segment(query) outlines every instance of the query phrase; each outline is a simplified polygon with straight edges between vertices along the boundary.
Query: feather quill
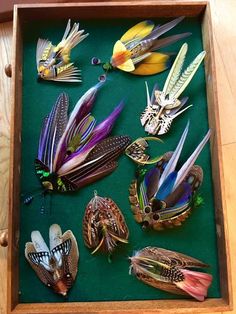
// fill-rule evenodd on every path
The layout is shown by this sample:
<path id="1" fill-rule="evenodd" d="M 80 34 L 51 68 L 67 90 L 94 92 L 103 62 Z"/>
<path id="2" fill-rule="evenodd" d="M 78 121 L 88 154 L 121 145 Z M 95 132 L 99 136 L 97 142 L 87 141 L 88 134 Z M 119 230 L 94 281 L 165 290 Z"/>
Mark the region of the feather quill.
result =
<path id="1" fill-rule="evenodd" d="M 211 134 L 211 130 L 209 130 L 203 139 L 192 154 L 184 164 L 178 172 L 178 173 L 175 184 L 173 188 L 174 191 L 178 186 L 180 184 L 181 184 L 184 179 L 191 168 L 202 150 L 209 139 Z"/>
<path id="2" fill-rule="evenodd" d="M 188 122 L 183 133 L 177 146 L 174 153 L 168 162 L 160 178 L 158 188 L 160 188 L 165 179 L 169 176 L 169 174 L 175 170 L 176 166 L 180 156 L 183 146 L 189 130 L 189 122 Z"/>

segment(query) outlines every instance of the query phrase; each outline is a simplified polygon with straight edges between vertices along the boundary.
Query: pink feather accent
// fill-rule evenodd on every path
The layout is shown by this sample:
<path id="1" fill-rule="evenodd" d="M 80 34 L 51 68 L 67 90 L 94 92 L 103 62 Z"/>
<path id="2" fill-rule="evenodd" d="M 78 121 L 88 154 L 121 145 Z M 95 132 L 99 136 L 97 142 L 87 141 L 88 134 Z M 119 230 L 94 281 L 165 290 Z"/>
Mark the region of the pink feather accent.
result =
<path id="1" fill-rule="evenodd" d="M 204 273 L 193 271 L 192 271 L 185 269 L 181 269 L 181 271 L 184 275 L 184 281 L 179 282 L 175 282 L 176 286 L 178 287 L 199 301 L 204 301 L 204 300 L 207 295 L 208 289 L 211 284 L 212 280 L 212 275 Z"/>

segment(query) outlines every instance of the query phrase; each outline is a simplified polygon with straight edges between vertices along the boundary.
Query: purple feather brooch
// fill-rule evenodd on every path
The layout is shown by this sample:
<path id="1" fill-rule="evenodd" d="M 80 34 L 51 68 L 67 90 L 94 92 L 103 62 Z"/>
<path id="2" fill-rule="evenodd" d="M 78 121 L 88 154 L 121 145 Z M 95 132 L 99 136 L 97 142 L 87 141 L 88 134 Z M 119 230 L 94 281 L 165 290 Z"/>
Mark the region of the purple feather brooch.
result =
<path id="1" fill-rule="evenodd" d="M 43 194 L 51 191 L 63 192 L 74 191 L 101 178 L 115 170 L 118 164 L 116 160 L 129 144 L 131 139 L 127 136 L 108 136 L 112 129 L 114 123 L 123 109 L 123 103 L 120 103 L 106 119 L 96 126 L 96 120 L 90 113 L 98 90 L 102 83 L 99 83 L 88 90 L 80 99 L 71 113 L 69 119 L 67 114 L 69 104 L 68 97 L 65 93 L 60 94 L 49 115 L 45 117 L 39 141 L 38 155 L 35 161 L 35 168 L 44 190 Z M 29 204 L 34 197 L 31 195 L 24 200 L 24 204 Z"/>
<path id="2" fill-rule="evenodd" d="M 210 129 L 192 154 L 182 166 L 179 170 L 175 170 L 189 129 L 189 123 L 188 123 L 174 152 L 168 152 L 163 155 L 161 159 L 157 162 L 156 166 L 148 171 L 142 168 L 138 173 L 136 179 L 132 181 L 129 190 L 131 207 L 134 217 L 137 222 L 142 224 L 143 228 L 151 227 L 156 230 L 161 230 L 165 228 L 171 228 L 175 226 L 180 226 L 184 220 L 188 217 L 193 207 L 199 206 L 202 202 L 202 198 L 196 193 L 202 183 L 203 177 L 203 172 L 202 168 L 194 163 L 206 143 L 209 139 L 211 133 Z"/>

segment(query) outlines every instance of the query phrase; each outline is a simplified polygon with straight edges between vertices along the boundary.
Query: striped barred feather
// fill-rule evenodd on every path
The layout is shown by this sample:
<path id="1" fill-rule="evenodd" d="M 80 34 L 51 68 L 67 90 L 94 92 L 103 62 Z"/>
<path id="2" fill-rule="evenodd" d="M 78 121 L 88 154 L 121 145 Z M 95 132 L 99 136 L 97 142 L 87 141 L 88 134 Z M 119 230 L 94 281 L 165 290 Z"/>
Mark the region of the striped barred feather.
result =
<path id="1" fill-rule="evenodd" d="M 46 286 L 50 288 L 56 293 L 66 296 L 68 291 L 72 286 L 75 280 L 77 274 L 79 254 L 77 243 L 73 233 L 69 230 L 62 234 L 60 226 L 56 224 L 54 224 L 49 228 L 50 252 L 39 231 L 32 231 L 31 238 L 32 242 L 27 242 L 25 248 L 25 257 L 39 278 Z"/>
<path id="2" fill-rule="evenodd" d="M 177 98 L 179 97 L 184 90 L 188 85 L 196 72 L 201 63 L 204 58 L 206 54 L 205 50 L 204 52 L 203 50 L 193 61 L 182 74 L 178 81 L 177 82 L 170 92 L 170 97 Z"/>
<path id="3" fill-rule="evenodd" d="M 168 76 L 163 89 L 163 93 L 166 95 L 170 93 L 172 89 L 175 85 L 180 76 L 180 75 L 183 65 L 186 55 L 188 48 L 188 46 L 186 42 L 185 44 L 183 44 L 179 52 L 171 69 Z"/>
<path id="4" fill-rule="evenodd" d="M 128 243 L 129 231 L 124 218 L 119 208 L 115 202 L 111 199 L 106 197 L 102 197 L 98 196 L 96 190 L 94 193 L 95 197 L 91 199 L 86 208 L 85 213 L 83 220 L 83 234 L 85 245 L 93 250 L 92 254 L 96 252 L 100 249 L 111 254 L 115 248 L 118 242 Z"/>
<path id="5" fill-rule="evenodd" d="M 52 80 L 57 81 L 76 82 L 81 82 L 81 70 L 80 70 L 71 63 L 57 68 L 56 70 L 57 74 Z"/>
<path id="6" fill-rule="evenodd" d="M 39 38 L 37 43 L 36 54 L 36 58 L 37 68 L 39 65 L 40 61 L 46 61 L 49 56 L 51 52 L 52 46 L 53 48 L 51 41 Z"/>

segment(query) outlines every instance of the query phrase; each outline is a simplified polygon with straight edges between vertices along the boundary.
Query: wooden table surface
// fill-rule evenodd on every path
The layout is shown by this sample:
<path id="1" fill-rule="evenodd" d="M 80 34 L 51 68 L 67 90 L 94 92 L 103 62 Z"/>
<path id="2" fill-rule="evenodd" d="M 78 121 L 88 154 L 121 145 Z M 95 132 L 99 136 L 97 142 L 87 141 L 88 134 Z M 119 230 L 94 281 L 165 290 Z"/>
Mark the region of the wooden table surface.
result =
<path id="1" fill-rule="evenodd" d="M 236 24 L 236 0 L 211 0 L 213 15 L 213 24 L 215 53 L 216 55 L 218 95 L 220 107 L 220 124 L 222 140 L 223 158 L 227 211 L 227 220 L 229 232 L 229 239 L 232 275 L 232 282 L 234 294 L 234 304 L 236 304 L 236 231 L 234 230 L 236 222 L 236 121 Z M 7 226 L 8 192 L 9 151 L 10 133 L 10 117 L 11 113 L 10 98 L 10 79 L 5 76 L 4 71 L 4 66 L 11 61 L 12 22 L 0 23 L 0 103 L 0 203 L 0 230 L 8 227 Z M 0 248 L 0 314 L 6 314 L 6 284 L 7 262 L 7 248 Z M 236 305 L 235 309 L 232 313 L 236 313 Z"/>

